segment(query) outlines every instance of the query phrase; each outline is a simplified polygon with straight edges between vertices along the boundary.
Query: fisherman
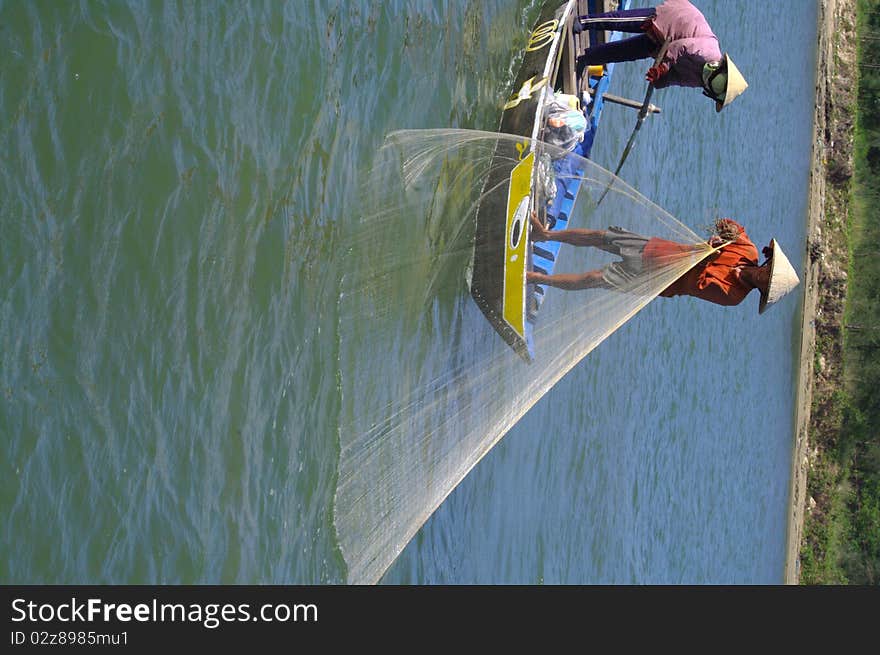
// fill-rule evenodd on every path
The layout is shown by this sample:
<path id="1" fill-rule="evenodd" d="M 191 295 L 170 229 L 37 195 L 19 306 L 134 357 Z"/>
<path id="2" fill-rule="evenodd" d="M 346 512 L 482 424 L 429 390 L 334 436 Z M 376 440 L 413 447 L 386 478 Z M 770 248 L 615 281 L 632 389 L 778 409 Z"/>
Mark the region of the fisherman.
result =
<path id="1" fill-rule="evenodd" d="M 740 304 L 752 289 L 758 289 L 761 296 L 758 313 L 763 312 L 798 285 L 798 276 L 774 238 L 762 251 L 767 260 L 759 266 L 757 248 L 748 237 L 743 227 L 731 219 L 719 219 L 715 229 L 725 236 L 713 235 L 708 242 L 710 246 L 719 250 L 693 267 L 659 294 L 664 297 L 688 295 L 721 305 L 731 306 Z M 658 238 L 648 238 L 618 227 L 611 227 L 607 230 L 594 230 L 578 228 L 550 231 L 533 214 L 531 236 L 534 241 L 552 240 L 580 247 L 592 246 L 623 258 L 602 268 L 578 274 L 547 274 L 531 271 L 527 273 L 527 281 L 569 290 L 597 288 L 631 292 L 644 272 L 684 253 L 701 251 L 704 247 L 678 243 Z"/>
<path id="2" fill-rule="evenodd" d="M 573 22 L 573 30 L 580 33 L 583 29 L 610 30 L 641 34 L 635 37 L 613 41 L 586 49 L 577 61 L 577 71 L 579 78 L 586 66 L 656 57 L 663 43 L 669 38 L 668 48 L 661 62 L 649 68 L 645 78 L 657 88 L 663 88 L 671 85 L 702 88 L 703 94 L 715 102 L 716 112 L 720 112 L 748 87 L 747 83 L 728 55 L 721 52 L 718 40 L 701 12 L 687 0 L 667 0 L 657 7 L 616 11 L 580 17 Z"/>

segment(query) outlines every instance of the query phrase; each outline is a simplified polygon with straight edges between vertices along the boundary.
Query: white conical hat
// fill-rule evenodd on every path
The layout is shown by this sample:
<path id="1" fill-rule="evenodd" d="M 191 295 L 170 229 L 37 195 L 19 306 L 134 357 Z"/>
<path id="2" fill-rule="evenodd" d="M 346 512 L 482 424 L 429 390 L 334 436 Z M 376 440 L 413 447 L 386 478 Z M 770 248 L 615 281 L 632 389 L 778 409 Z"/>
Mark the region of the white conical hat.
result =
<path id="1" fill-rule="evenodd" d="M 772 238 L 770 246 L 772 252 L 770 260 L 770 277 L 767 292 L 762 294 L 759 306 L 759 314 L 763 313 L 768 307 L 779 300 L 798 285 L 800 281 L 793 267 L 776 241 Z"/>
<path id="2" fill-rule="evenodd" d="M 748 87 L 748 84 L 738 69 L 726 53 L 724 57 L 726 68 L 727 85 L 725 95 L 723 102 L 716 100 L 716 112 L 719 112 L 730 103 Z"/>

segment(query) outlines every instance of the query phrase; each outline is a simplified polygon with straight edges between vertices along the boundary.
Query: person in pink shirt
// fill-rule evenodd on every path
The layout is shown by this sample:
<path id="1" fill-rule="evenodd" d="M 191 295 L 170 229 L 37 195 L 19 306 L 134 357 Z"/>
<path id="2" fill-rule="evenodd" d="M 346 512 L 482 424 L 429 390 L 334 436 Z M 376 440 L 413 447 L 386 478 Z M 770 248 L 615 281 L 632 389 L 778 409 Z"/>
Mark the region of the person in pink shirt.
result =
<path id="1" fill-rule="evenodd" d="M 587 66 L 657 57 L 662 44 L 668 39 L 669 45 L 661 61 L 647 71 L 646 78 L 656 89 L 673 85 L 700 88 L 704 95 L 714 101 L 718 113 L 747 88 L 747 82 L 726 53 L 722 53 L 718 40 L 702 13 L 687 0 L 667 0 L 657 7 L 616 11 L 576 18 L 573 24 L 574 31 L 579 32 L 585 29 L 617 31 L 640 34 L 634 37 L 610 42 L 589 48 L 578 58 L 577 67 L 579 77 Z"/>

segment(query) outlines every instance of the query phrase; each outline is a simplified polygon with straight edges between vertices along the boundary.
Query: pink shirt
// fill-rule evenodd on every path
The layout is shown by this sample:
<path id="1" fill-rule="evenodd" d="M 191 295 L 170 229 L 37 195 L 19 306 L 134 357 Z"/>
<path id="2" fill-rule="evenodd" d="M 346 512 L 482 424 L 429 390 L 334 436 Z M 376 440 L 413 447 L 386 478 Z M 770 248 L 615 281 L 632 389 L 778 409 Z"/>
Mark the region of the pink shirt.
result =
<path id="1" fill-rule="evenodd" d="M 673 38 L 663 60 L 671 69 L 654 84 L 657 89 L 672 85 L 692 87 L 702 87 L 702 72 L 705 62 L 721 61 L 723 57 L 718 40 L 701 12 L 687 0 L 667 0 L 656 8 L 654 25 L 662 35 Z"/>

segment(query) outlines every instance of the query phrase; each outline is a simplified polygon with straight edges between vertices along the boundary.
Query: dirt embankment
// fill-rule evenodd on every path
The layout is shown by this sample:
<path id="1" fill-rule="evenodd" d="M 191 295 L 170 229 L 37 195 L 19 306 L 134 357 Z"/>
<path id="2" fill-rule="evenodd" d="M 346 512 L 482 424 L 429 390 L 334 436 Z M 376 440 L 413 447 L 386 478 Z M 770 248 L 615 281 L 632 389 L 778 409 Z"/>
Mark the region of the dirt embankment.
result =
<path id="1" fill-rule="evenodd" d="M 795 451 L 793 463 L 788 547 L 784 577 L 787 585 L 799 582 L 799 558 L 805 514 L 809 512 L 825 512 L 824 498 L 812 498 L 807 495 L 808 477 L 823 445 L 836 434 L 837 426 L 833 402 L 834 391 L 842 386 L 842 325 L 846 288 L 848 260 L 846 229 L 849 209 L 848 184 L 853 172 L 853 145 L 856 92 L 856 43 L 855 36 L 856 0 L 820 0 L 819 13 L 815 115 L 807 239 L 808 257 L 803 277 L 805 292 Z"/>

